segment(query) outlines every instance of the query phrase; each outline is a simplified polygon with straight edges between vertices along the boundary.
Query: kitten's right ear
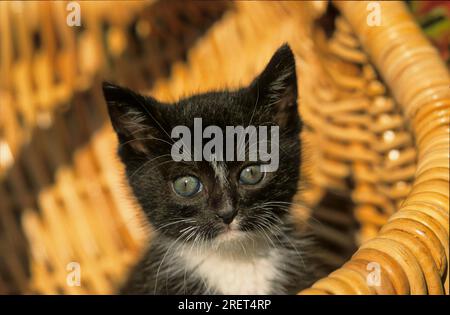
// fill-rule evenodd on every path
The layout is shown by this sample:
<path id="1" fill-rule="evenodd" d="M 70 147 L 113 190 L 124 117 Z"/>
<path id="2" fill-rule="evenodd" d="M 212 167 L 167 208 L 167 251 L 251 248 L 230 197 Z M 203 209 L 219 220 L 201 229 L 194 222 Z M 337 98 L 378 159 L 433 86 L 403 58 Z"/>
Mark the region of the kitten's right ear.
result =
<path id="1" fill-rule="evenodd" d="M 107 82 L 103 82 L 103 93 L 107 104 L 108 110 L 112 125 L 119 138 L 119 142 L 123 144 L 126 143 L 138 153 L 147 153 L 147 148 L 145 139 L 149 139 L 152 135 L 154 136 L 158 129 L 158 121 L 160 118 L 160 112 L 154 107 L 159 105 L 156 100 L 143 96 L 128 89 Z"/>

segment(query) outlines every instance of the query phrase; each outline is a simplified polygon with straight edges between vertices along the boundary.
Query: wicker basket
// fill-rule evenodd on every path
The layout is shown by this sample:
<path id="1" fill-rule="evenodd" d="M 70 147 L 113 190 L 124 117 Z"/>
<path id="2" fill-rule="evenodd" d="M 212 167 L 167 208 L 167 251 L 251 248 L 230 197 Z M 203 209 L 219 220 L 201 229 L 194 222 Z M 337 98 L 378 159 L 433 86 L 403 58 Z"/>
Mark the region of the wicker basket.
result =
<path id="1" fill-rule="evenodd" d="M 151 235 L 151 230 L 144 223 L 123 179 L 121 166 L 115 156 L 115 137 L 108 123 L 100 87 L 103 78 L 149 92 L 162 100 L 172 100 L 185 95 L 220 87 L 236 87 L 249 82 L 260 70 L 280 43 L 289 42 L 296 56 L 299 77 L 300 111 L 307 126 L 302 136 L 307 144 L 304 154 L 307 183 L 296 198 L 309 207 L 294 209 L 300 220 L 313 215 L 324 224 L 319 236 L 331 243 L 329 257 L 339 268 L 301 294 L 449 294 L 449 137 L 450 79 L 448 70 L 436 51 L 426 39 L 402 2 L 380 3 L 382 22 L 380 26 L 368 26 L 366 2 L 336 2 L 332 8 L 324 2 L 154 2 L 108 3 L 81 2 L 83 27 L 67 28 L 65 2 L 37 3 L 0 2 L 0 181 L 0 293 L 111 293 L 118 287 Z M 329 190 L 351 198 L 354 203 L 353 211 L 319 206 Z M 81 286 L 68 285 L 67 280 L 75 261 L 81 268 Z M 377 268 L 380 282 L 370 282 Z M 360 245 L 355 253 L 353 243 Z"/>

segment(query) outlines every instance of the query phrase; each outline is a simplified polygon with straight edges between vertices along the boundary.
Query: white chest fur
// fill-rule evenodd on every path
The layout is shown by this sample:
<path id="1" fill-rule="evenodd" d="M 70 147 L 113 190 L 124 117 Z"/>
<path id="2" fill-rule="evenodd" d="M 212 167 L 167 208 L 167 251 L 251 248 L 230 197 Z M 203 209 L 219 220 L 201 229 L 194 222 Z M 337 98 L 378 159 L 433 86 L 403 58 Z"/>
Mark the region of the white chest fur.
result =
<path id="1" fill-rule="evenodd" d="M 273 280 L 278 279 L 282 276 L 279 270 L 279 266 L 281 262 L 280 255 L 277 249 L 270 249 L 254 251 L 250 250 L 246 252 L 241 251 L 237 254 L 231 254 L 227 251 L 211 248 L 198 251 L 194 250 L 180 254 L 187 268 L 194 271 L 197 277 L 201 277 L 207 286 L 213 291 L 217 291 L 224 294 L 248 295 L 253 294 L 268 294 L 273 293 Z"/>

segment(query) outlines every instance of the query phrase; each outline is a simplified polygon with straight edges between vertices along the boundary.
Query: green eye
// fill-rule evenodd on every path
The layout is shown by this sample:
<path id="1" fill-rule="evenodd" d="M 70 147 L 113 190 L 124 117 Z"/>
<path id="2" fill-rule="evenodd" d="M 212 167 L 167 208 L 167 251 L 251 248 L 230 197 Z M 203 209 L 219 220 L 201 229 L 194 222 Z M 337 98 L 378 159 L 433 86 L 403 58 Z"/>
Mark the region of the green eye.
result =
<path id="1" fill-rule="evenodd" d="M 254 185 L 260 182 L 265 174 L 261 171 L 260 165 L 253 165 L 245 168 L 241 171 L 239 180 L 241 184 L 248 185 Z"/>
<path id="2" fill-rule="evenodd" d="M 173 188 L 175 192 L 179 195 L 183 197 L 190 197 L 201 191 L 202 187 L 202 185 L 199 179 L 193 176 L 184 176 L 176 179 L 173 183 Z"/>

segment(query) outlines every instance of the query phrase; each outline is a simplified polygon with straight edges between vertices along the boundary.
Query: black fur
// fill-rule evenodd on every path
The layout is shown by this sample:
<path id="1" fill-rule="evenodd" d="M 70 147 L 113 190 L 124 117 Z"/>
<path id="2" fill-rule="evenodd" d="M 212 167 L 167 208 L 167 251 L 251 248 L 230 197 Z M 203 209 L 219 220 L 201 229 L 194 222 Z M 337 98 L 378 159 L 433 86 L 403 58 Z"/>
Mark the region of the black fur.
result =
<path id="1" fill-rule="evenodd" d="M 301 234 L 292 226 L 289 205 L 298 189 L 301 145 L 299 135 L 302 126 L 297 107 L 297 82 L 294 57 L 288 45 L 283 45 L 274 55 L 264 71 L 247 87 L 234 91 L 217 91 L 193 96 L 171 104 L 162 103 L 150 97 L 145 97 L 127 89 L 105 83 L 103 89 L 112 123 L 120 142 L 118 153 L 125 166 L 129 183 L 148 220 L 157 231 L 149 249 L 139 264 L 134 269 L 121 293 L 194 294 L 221 293 L 213 288 L 207 288 L 193 270 L 185 271 L 182 263 L 169 254 L 175 241 L 189 243 L 200 240 L 204 244 L 211 242 L 224 231 L 224 224 L 216 214 L 229 201 L 242 221 L 239 229 L 251 235 L 267 234 L 269 245 L 286 249 L 282 271 L 287 277 L 274 281 L 273 293 L 294 293 L 310 284 L 317 278 L 313 265 L 308 264 L 307 236 Z M 228 188 L 220 187 L 210 162 L 174 162 L 170 156 L 172 141 L 170 134 L 173 126 L 184 125 L 193 128 L 193 120 L 198 117 L 203 118 L 203 128 L 209 125 L 220 126 L 225 132 L 225 126 L 276 125 L 280 126 L 280 158 L 278 171 L 267 174 L 262 182 L 250 188 L 241 187 L 238 181 L 240 170 L 250 162 L 226 162 Z M 174 194 L 171 184 L 174 179 L 184 175 L 194 175 L 202 181 L 205 189 L 192 198 L 184 198 Z M 194 224 L 197 228 L 195 237 L 181 234 Z M 184 272 L 178 273 L 172 271 L 178 268 Z"/>

